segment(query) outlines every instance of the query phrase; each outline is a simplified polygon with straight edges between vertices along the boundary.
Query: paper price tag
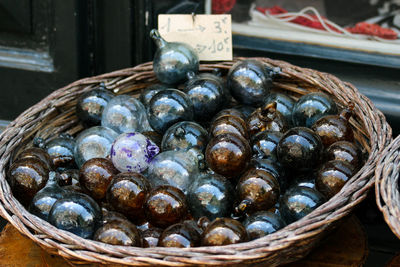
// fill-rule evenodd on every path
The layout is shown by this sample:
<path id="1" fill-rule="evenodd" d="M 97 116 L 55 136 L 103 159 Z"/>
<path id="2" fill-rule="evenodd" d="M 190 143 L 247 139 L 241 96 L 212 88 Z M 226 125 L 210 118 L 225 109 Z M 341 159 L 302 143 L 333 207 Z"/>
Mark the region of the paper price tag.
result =
<path id="1" fill-rule="evenodd" d="M 231 15 L 173 15 L 163 14 L 158 16 L 158 29 L 162 37 L 169 42 L 183 42 L 189 44 L 195 49 L 199 56 L 200 60 L 204 61 L 225 60 L 232 60 L 232 40 L 231 19 Z"/>

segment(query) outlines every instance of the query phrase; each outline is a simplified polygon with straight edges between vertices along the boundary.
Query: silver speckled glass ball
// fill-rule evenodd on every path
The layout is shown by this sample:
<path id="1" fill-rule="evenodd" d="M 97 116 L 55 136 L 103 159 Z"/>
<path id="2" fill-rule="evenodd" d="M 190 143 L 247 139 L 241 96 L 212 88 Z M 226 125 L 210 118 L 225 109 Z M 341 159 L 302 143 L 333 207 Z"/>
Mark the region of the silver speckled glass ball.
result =
<path id="1" fill-rule="evenodd" d="M 101 125 L 112 129 L 118 133 L 135 132 L 141 132 L 146 124 L 147 118 L 146 111 L 144 105 L 140 101 L 133 97 L 128 95 L 119 95 L 110 100 L 103 112 L 102 115 Z"/>
<path id="2" fill-rule="evenodd" d="M 77 136 L 74 150 L 75 160 L 79 168 L 88 160 L 92 158 L 106 158 L 110 153 L 112 142 L 117 138 L 118 134 L 113 130 L 109 128 L 101 126 L 97 126 L 89 128 L 83 131 Z"/>
<path id="3" fill-rule="evenodd" d="M 148 171 L 147 176 L 150 182 L 153 186 L 166 185 L 170 185 L 178 188 L 186 194 L 189 186 L 193 182 L 199 171 L 199 162 L 192 153 L 187 152 L 179 150 L 177 151 L 169 150 L 171 151 L 166 151 L 159 154 L 151 161 Z"/>

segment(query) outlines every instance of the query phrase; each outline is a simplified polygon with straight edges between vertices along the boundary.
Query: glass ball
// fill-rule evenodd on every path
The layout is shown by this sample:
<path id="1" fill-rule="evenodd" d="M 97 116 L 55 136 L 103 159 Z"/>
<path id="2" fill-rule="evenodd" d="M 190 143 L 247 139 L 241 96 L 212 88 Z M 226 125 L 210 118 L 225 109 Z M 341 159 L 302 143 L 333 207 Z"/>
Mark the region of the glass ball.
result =
<path id="1" fill-rule="evenodd" d="M 226 177 L 231 178 L 240 175 L 246 168 L 249 161 L 251 157 L 251 149 L 249 144 L 247 140 L 242 137 L 238 135 L 232 134 L 222 134 L 214 137 L 210 140 L 206 148 L 206 160 L 208 165 L 213 171 Z"/>
<path id="2" fill-rule="evenodd" d="M 264 170 L 268 172 L 276 178 L 276 179 L 279 183 L 281 191 L 281 194 L 285 191 L 288 185 L 288 177 L 287 172 L 281 165 L 277 160 L 271 157 L 263 159 L 253 157 L 250 161 L 249 165 L 249 169 L 252 168 Z"/>
<path id="3" fill-rule="evenodd" d="M 151 247 L 155 247 L 158 245 L 159 239 L 163 231 L 163 229 L 154 227 L 152 228 L 150 228 L 142 232 L 143 240 L 143 247 L 146 248 Z"/>
<path id="4" fill-rule="evenodd" d="M 110 207 L 107 206 L 106 203 L 103 202 L 101 207 L 103 219 L 103 225 L 113 221 L 120 221 L 127 220 L 127 219 L 123 214 L 110 210 L 109 211 Z"/>
<path id="5" fill-rule="evenodd" d="M 161 82 L 168 84 L 176 84 L 183 81 L 186 77 L 186 73 L 190 71 L 197 73 L 199 66 L 199 60 L 198 56 L 196 52 L 191 46 L 184 43 L 176 42 L 167 42 L 162 38 L 157 30 L 153 29 L 150 33 L 150 36 L 154 41 L 157 47 L 157 49 L 154 55 L 153 64 L 153 69 L 156 76 Z"/>
<path id="6" fill-rule="evenodd" d="M 288 123 L 288 127 L 292 125 L 292 117 L 293 109 L 295 102 L 291 97 L 285 94 L 273 92 L 269 94 L 265 100 L 264 105 L 266 105 L 270 104 L 274 102 L 276 103 L 276 110 L 282 114 L 285 118 L 287 123 Z"/>
<path id="7" fill-rule="evenodd" d="M 240 202 L 235 211 L 239 214 L 250 214 L 256 212 L 256 211 L 267 210 L 273 207 L 277 203 L 280 193 L 280 189 L 279 184 L 275 177 L 267 171 L 253 168 L 245 172 L 240 178 L 236 187 L 236 191 Z"/>
<path id="8" fill-rule="evenodd" d="M 201 237 L 202 230 L 197 226 L 196 222 L 192 221 L 184 221 L 183 223 L 179 223 L 172 225 L 165 229 L 159 238 L 158 246 L 163 247 L 176 247 L 180 248 L 189 247 L 194 247 L 199 246 Z"/>
<path id="9" fill-rule="evenodd" d="M 22 153 L 18 155 L 18 159 L 29 158 L 35 158 L 40 160 L 44 162 L 49 170 L 52 170 L 53 168 L 53 164 L 52 160 L 50 156 L 44 149 L 36 147 L 30 147 L 32 148 L 28 148 L 21 152 Z"/>
<path id="10" fill-rule="evenodd" d="M 181 221 L 185 218 L 188 213 L 188 210 L 184 193 L 179 189 L 175 187 L 166 185 L 154 188 L 149 194 L 146 200 L 145 209 L 146 217 L 151 224 L 159 227 L 164 228 Z"/>
<path id="11" fill-rule="evenodd" d="M 257 109 L 248 117 L 246 122 L 248 131 L 251 136 L 252 136 L 260 132 L 268 130 L 269 131 L 275 131 L 284 133 L 289 128 L 285 118 L 280 112 L 276 110 L 276 103 L 274 102 L 272 103 Z"/>
<path id="12" fill-rule="evenodd" d="M 114 176 L 107 190 L 107 202 L 117 211 L 123 214 L 129 218 L 136 223 L 139 223 L 144 220 L 144 205 L 146 198 L 149 193 L 151 188 L 149 183 L 147 179 L 139 173 L 129 172 L 123 172 L 125 173 L 120 173 Z"/>
<path id="13" fill-rule="evenodd" d="M 243 224 L 248 234 L 250 240 L 252 240 L 271 234 L 284 227 L 285 223 L 279 215 L 269 211 L 259 211 L 246 218 Z"/>
<path id="14" fill-rule="evenodd" d="M 242 118 L 245 120 L 255 111 L 256 107 L 247 105 L 239 105 L 232 107 L 237 110 L 244 115 L 243 116 Z"/>
<path id="15" fill-rule="evenodd" d="M 144 89 L 141 90 L 141 93 L 139 99 L 143 104 L 146 107 L 148 107 L 151 99 L 153 96 L 159 92 L 168 88 L 168 86 L 164 84 L 157 83 L 149 86 Z"/>
<path id="16" fill-rule="evenodd" d="M 184 151 L 174 151 L 170 150 L 161 153 L 154 157 L 154 158 L 150 163 L 149 168 L 147 174 L 148 179 L 153 186 L 166 185 L 170 185 L 178 188 L 185 193 L 187 192 L 189 186 L 193 183 L 197 173 L 199 172 L 199 161 L 193 156 L 189 153 Z"/>
<path id="17" fill-rule="evenodd" d="M 306 171 L 312 169 L 320 162 L 323 150 L 323 145 L 321 140 L 319 136 L 309 128 L 301 127 L 294 127 L 289 130 L 283 135 L 278 144 L 277 149 L 277 154 L 279 162 L 286 167 L 291 168 L 298 171 Z"/>
<path id="18" fill-rule="evenodd" d="M 40 190 L 46 185 L 48 179 L 49 171 L 50 171 L 47 166 L 44 162 L 38 159 L 34 158 L 24 158 L 14 162 L 9 169 L 7 177 L 14 196 L 24 205 L 29 205 L 33 198 L 36 194 Z"/>
<path id="19" fill-rule="evenodd" d="M 45 187 L 41 189 L 38 193 L 36 193 L 29 207 L 29 211 L 33 214 L 47 221 L 49 213 L 54 203 L 59 199 L 64 198 L 66 191 L 61 188 L 58 184 L 58 180 L 59 176 L 56 172 L 49 172 L 49 178 Z"/>
<path id="20" fill-rule="evenodd" d="M 219 217 L 227 217 L 231 214 L 234 198 L 234 190 L 232 184 L 224 177 L 218 174 L 202 173 L 195 178 L 193 183 L 190 185 L 187 196 L 189 209 L 194 218 L 198 219 L 201 217 L 205 216 L 211 221 Z"/>
<path id="21" fill-rule="evenodd" d="M 202 151 L 204 151 L 208 141 L 208 134 L 206 130 L 201 126 L 195 122 L 187 121 L 183 121 L 175 124 L 170 127 L 164 134 L 161 145 L 162 151 L 173 150 L 188 149 L 193 147 L 197 147 Z"/>
<path id="22" fill-rule="evenodd" d="M 90 195 L 92 197 L 96 200 L 101 200 L 105 198 L 107 189 L 114 175 L 116 175 L 117 171 L 110 160 L 105 158 L 92 158 L 84 163 L 80 169 L 80 185 L 86 189 Z"/>
<path id="23" fill-rule="evenodd" d="M 224 80 L 222 78 L 210 73 L 203 73 L 196 75 L 193 73 L 188 73 L 187 75 L 189 79 L 185 86 L 183 90 L 188 96 L 192 102 L 194 107 L 194 117 L 196 121 L 206 121 L 211 119 L 218 111 L 229 103 L 231 97 Z"/>
<path id="24" fill-rule="evenodd" d="M 76 106 L 76 114 L 81 122 L 87 127 L 95 126 L 101 124 L 101 120 L 103 111 L 105 107 L 108 103 L 115 95 L 110 91 L 103 88 L 97 88 L 82 94 L 78 99 Z"/>
<path id="25" fill-rule="evenodd" d="M 276 158 L 276 152 L 277 146 L 279 142 L 283 135 L 282 133 L 274 131 L 263 131 L 258 133 L 252 137 L 252 146 L 253 156 L 254 156 L 258 158 L 267 158 L 269 157 Z"/>
<path id="26" fill-rule="evenodd" d="M 336 142 L 341 141 L 346 141 L 353 142 L 354 138 L 354 134 L 351 126 L 348 119 L 351 117 L 346 118 L 341 116 L 335 115 L 327 115 L 320 118 L 312 125 L 311 129 L 313 129 L 315 133 L 319 135 L 325 147 L 327 147 Z"/>
<path id="27" fill-rule="evenodd" d="M 289 224 L 302 218 L 309 214 L 319 206 L 325 202 L 325 198 L 321 193 L 314 189 L 306 187 L 301 186 L 297 187 L 293 187 L 289 188 L 281 198 L 279 205 L 279 209 L 286 223 Z"/>
<path id="28" fill-rule="evenodd" d="M 338 110 L 336 104 L 332 98 L 326 94 L 321 92 L 313 92 L 300 97 L 293 107 L 292 120 L 294 126 L 300 126 L 311 127 L 317 120 L 325 115 L 332 115 L 337 114 Z"/>
<path id="29" fill-rule="evenodd" d="M 101 210 L 97 203 L 90 197 L 84 194 L 75 192 L 68 194 L 63 198 L 56 201 L 50 211 L 49 216 L 49 222 L 56 227 L 62 230 L 68 231 L 83 238 L 90 239 L 92 238 L 94 233 L 100 225 L 102 221 L 102 215 Z"/>
<path id="30" fill-rule="evenodd" d="M 326 162 L 322 165 L 318 171 L 317 176 L 315 182 L 317 190 L 323 194 L 328 199 L 332 197 L 339 192 L 348 180 L 353 176 L 355 172 L 355 168 L 347 162 L 338 160 L 334 160 Z"/>
<path id="31" fill-rule="evenodd" d="M 227 78 L 227 84 L 231 91 L 232 96 L 239 102 L 246 105 L 259 106 L 263 104 L 265 98 L 270 92 L 272 85 L 272 74 L 270 69 L 264 64 L 260 61 L 252 60 L 246 60 L 235 63 L 230 69 Z"/>
<path id="32" fill-rule="evenodd" d="M 45 144 L 46 152 L 50 155 L 54 168 L 63 167 L 70 168 L 75 166 L 75 161 L 74 148 L 76 144 L 75 140 L 70 136 L 61 136 L 54 139 L 50 140 Z"/>
<path id="33" fill-rule="evenodd" d="M 214 120 L 221 117 L 228 115 L 238 117 L 245 121 L 247 117 L 243 112 L 238 109 L 241 107 L 236 107 L 232 108 L 227 108 L 220 111 L 214 116 L 213 120 Z M 251 111 L 250 114 L 252 113 Z M 254 111 L 254 108 L 253 109 Z"/>
<path id="34" fill-rule="evenodd" d="M 107 223 L 100 227 L 95 233 L 93 238 L 94 240 L 113 245 L 130 246 L 138 247 L 142 247 L 143 241 L 140 231 L 136 227 L 136 226 L 127 220 L 123 220 L 114 220 Z"/>
<path id="35" fill-rule="evenodd" d="M 361 151 L 358 146 L 353 143 L 346 141 L 338 141 L 329 146 L 326 150 L 325 157 L 327 161 L 332 160 L 340 160 L 345 161 L 349 163 L 357 169 L 361 166 L 362 160 Z"/>
<path id="36" fill-rule="evenodd" d="M 291 187 L 300 186 L 307 187 L 313 189 L 317 189 L 316 186 L 315 181 L 316 183 L 316 176 L 314 172 L 313 171 L 311 172 L 294 175 L 296 176 L 292 177 L 291 183 Z"/>
<path id="37" fill-rule="evenodd" d="M 76 144 L 74 150 L 75 159 L 77 164 L 79 168 L 88 160 L 92 158 L 107 158 L 110 154 L 111 146 L 113 141 L 117 138 L 118 134 L 113 130 L 109 128 L 101 126 L 95 126 L 81 132 L 76 139 Z"/>
<path id="38" fill-rule="evenodd" d="M 119 134 L 123 133 L 132 132 L 140 132 L 144 129 L 143 126 L 147 120 L 146 110 L 142 103 L 134 97 L 127 95 L 118 95 L 109 101 L 103 112 L 102 116 L 101 125 L 104 127 L 110 128 Z"/>
<path id="39" fill-rule="evenodd" d="M 225 134 L 236 134 L 241 136 L 246 139 L 249 137 L 248 130 L 246 123 L 241 117 L 235 115 L 231 115 L 227 114 L 225 115 L 221 114 L 214 118 L 210 126 L 209 133 L 210 131 L 210 136 L 214 137 L 218 135 Z"/>
<path id="40" fill-rule="evenodd" d="M 244 242 L 248 241 L 248 236 L 246 230 L 242 224 L 238 221 L 230 218 L 217 218 L 207 226 L 202 236 L 202 240 L 201 244 L 204 246 L 217 246 L 233 244 Z"/>
<path id="41" fill-rule="evenodd" d="M 148 138 L 142 134 L 133 132 L 131 133 L 126 133 L 122 134 L 117 137 L 112 145 L 111 150 L 111 159 L 114 165 L 119 171 L 124 172 L 137 172 L 141 173 L 147 169 L 154 156 L 156 156 L 159 152 L 159 147 L 155 144 Z"/>
<path id="42" fill-rule="evenodd" d="M 175 89 L 167 89 L 160 92 L 153 96 L 148 107 L 148 117 L 150 125 L 154 130 L 161 134 L 162 134 L 171 126 L 176 123 L 180 121 L 193 121 L 193 105 L 189 97 L 183 92 L 179 90 Z"/>

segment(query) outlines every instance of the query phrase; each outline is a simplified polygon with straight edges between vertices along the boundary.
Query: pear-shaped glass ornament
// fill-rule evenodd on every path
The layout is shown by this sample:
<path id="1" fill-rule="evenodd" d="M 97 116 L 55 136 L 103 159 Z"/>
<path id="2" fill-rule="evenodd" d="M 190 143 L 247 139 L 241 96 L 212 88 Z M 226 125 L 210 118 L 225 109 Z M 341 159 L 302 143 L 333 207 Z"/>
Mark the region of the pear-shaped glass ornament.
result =
<path id="1" fill-rule="evenodd" d="M 184 43 L 176 42 L 168 42 L 164 40 L 156 29 L 150 31 L 150 36 L 154 41 L 157 47 L 157 50 L 154 56 L 153 63 L 153 69 L 158 79 L 162 82 L 168 84 L 176 84 L 181 82 L 185 80 L 187 72 L 191 71 L 197 74 L 199 67 L 199 59 L 197 54 L 195 50 L 190 46 Z"/>

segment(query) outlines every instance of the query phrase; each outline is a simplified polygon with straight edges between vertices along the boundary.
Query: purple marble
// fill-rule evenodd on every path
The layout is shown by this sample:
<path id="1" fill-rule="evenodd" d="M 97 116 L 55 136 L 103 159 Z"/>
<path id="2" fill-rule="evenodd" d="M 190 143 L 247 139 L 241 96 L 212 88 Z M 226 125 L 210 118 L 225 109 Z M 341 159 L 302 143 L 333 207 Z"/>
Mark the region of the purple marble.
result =
<path id="1" fill-rule="evenodd" d="M 119 171 L 124 172 L 126 171 L 131 172 L 143 172 L 148 168 L 149 164 L 154 157 L 158 154 L 160 150 L 158 146 L 153 143 L 150 139 L 143 135 L 139 133 L 125 133 L 118 136 L 114 142 L 111 149 L 111 159 L 114 165 Z"/>

